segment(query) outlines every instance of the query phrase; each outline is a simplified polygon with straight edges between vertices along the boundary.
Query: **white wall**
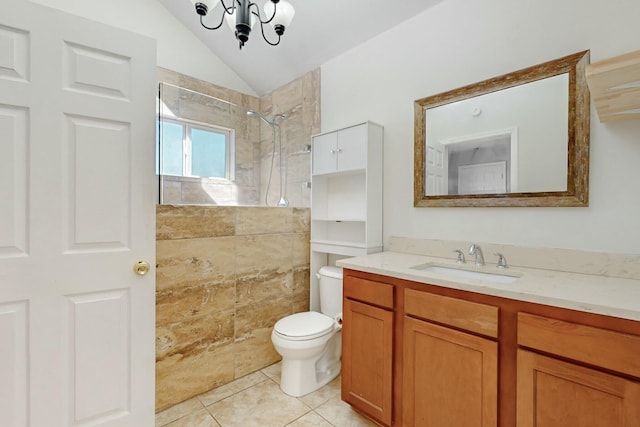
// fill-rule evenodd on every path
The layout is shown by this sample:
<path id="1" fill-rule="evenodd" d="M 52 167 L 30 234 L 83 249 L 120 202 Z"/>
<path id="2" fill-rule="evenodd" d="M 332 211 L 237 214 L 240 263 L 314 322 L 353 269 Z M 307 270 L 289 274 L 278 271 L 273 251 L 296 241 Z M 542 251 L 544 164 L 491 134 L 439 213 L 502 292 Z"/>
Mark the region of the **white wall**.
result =
<path id="1" fill-rule="evenodd" d="M 413 208 L 413 100 L 428 96 L 590 48 L 592 62 L 639 49 L 640 29 L 636 18 L 640 15 L 640 2 L 628 0 L 482 0 L 446 0 L 430 10 L 325 64 L 321 68 L 322 130 L 327 131 L 364 120 L 372 120 L 385 126 L 384 224 L 385 243 L 391 235 L 421 238 L 492 242 L 528 246 L 551 247 L 622 253 L 640 253 L 640 121 L 623 121 L 604 125 L 600 123 L 592 105 L 591 144 L 590 205 L 586 208 Z"/>
<path id="2" fill-rule="evenodd" d="M 190 32 L 156 0 L 31 0 L 32 2 L 44 5 L 117 27 L 142 34 L 155 39 L 157 44 L 157 61 L 159 66 L 253 96 L 258 96 L 243 80 L 215 55 L 195 36 Z M 193 7 L 188 0 L 183 0 L 186 7 Z"/>

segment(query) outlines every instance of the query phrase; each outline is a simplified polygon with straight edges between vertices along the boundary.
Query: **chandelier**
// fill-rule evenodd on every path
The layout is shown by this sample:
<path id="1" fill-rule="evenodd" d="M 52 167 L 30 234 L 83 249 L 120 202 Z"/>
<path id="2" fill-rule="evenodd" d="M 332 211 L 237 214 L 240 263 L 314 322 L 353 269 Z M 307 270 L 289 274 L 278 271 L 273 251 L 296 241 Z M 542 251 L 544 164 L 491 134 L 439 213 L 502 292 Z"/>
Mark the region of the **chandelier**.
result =
<path id="1" fill-rule="evenodd" d="M 263 8 L 264 14 L 267 19 L 263 19 L 257 4 L 249 0 L 232 0 L 232 5 L 228 8 L 224 0 L 191 0 L 195 7 L 196 12 L 199 16 L 201 25 L 208 30 L 215 30 L 220 28 L 223 24 L 225 18 L 230 28 L 235 32 L 235 36 L 239 43 L 240 50 L 248 40 L 252 28 L 257 21 L 259 21 L 262 35 L 264 40 L 270 45 L 274 46 L 279 44 L 286 27 L 290 25 L 295 12 L 293 7 L 287 0 L 267 0 Z M 204 23 L 203 19 L 210 11 L 214 9 L 219 2 L 222 4 L 222 12 L 219 24 L 215 26 L 209 26 Z M 271 24 L 277 37 L 277 41 L 270 41 L 265 34 L 264 24 Z"/>

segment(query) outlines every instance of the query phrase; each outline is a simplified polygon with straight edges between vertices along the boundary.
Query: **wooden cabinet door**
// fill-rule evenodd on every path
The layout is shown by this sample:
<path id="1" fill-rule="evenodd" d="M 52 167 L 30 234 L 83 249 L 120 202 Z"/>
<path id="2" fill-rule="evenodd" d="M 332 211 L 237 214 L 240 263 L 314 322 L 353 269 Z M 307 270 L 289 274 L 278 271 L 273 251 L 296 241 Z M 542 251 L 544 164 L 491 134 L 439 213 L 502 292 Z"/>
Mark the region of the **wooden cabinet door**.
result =
<path id="1" fill-rule="evenodd" d="M 640 384 L 620 377 L 523 350 L 518 350 L 517 387 L 517 427 L 623 427 L 640 426 Z"/>
<path id="2" fill-rule="evenodd" d="M 403 414 L 403 425 L 422 427 L 497 427 L 497 376 L 498 348 L 497 342 L 488 339 L 411 318 L 404 317 Z"/>
<path id="3" fill-rule="evenodd" d="M 361 412 L 372 417 L 386 425 L 390 425 L 392 416 L 392 376 L 393 312 L 380 308 L 350 300 L 345 298 L 343 306 L 343 327 L 342 338 L 343 342 L 342 367 L 342 399 Z"/>

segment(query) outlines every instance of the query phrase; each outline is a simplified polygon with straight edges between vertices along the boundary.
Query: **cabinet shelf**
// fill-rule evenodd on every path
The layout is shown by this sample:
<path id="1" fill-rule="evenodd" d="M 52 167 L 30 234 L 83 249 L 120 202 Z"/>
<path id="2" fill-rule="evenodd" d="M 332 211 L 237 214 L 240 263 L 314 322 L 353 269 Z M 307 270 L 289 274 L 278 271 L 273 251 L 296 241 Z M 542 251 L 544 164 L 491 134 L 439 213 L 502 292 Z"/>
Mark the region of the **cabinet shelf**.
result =
<path id="1" fill-rule="evenodd" d="M 346 242 L 344 243 L 358 246 L 363 245 L 367 242 L 366 227 L 366 221 L 312 221 L 311 236 L 311 241 L 325 242 L 329 241 L 334 242 Z"/>
<path id="2" fill-rule="evenodd" d="M 311 220 L 310 305 L 312 310 L 320 309 L 317 273 L 323 265 L 332 265 L 338 257 L 367 255 L 382 250 L 382 150 L 384 129 L 375 123 L 365 122 L 334 131 L 312 136 L 311 142 Z"/>
<path id="3" fill-rule="evenodd" d="M 347 174 L 330 174 L 318 176 L 313 176 L 312 193 L 312 215 L 319 218 L 367 218 L 367 172 L 353 173 Z"/>
<path id="4" fill-rule="evenodd" d="M 311 229 L 311 241 L 318 244 L 364 248 L 382 246 L 382 152 L 383 127 L 370 122 L 366 122 L 339 130 L 313 136 L 312 141 L 312 179 L 311 204 L 312 208 Z"/>
<path id="5" fill-rule="evenodd" d="M 360 244 L 351 242 L 328 240 L 311 240 L 311 252 L 317 254 L 326 256 L 327 254 L 354 257 L 361 256 L 373 253 L 380 252 L 382 249 L 382 245 L 372 246 L 362 243 Z M 312 270 L 315 271 L 327 263 L 312 266 Z"/>
<path id="6" fill-rule="evenodd" d="M 326 240 L 320 240 L 312 239 L 310 243 L 315 244 L 337 246 L 345 246 L 363 249 L 367 247 L 365 243 L 359 243 L 351 241 Z"/>
<path id="7" fill-rule="evenodd" d="M 353 169 L 344 171 L 322 172 L 317 172 L 312 174 L 312 179 L 313 177 L 342 176 L 347 176 L 351 175 L 360 174 L 366 172 L 366 168 L 355 168 L 357 169 Z"/>
<path id="8" fill-rule="evenodd" d="M 382 169 L 383 127 L 370 122 L 366 122 L 338 130 L 312 136 L 311 236 L 310 303 L 312 309 L 319 309 L 319 295 L 316 274 L 322 265 L 333 264 L 335 256 L 359 256 L 382 251 Z"/>
<path id="9" fill-rule="evenodd" d="M 586 66 L 586 78 L 600 121 L 604 123 L 616 120 L 631 118 L 640 118 L 640 50 L 628 53 L 591 64 Z"/>

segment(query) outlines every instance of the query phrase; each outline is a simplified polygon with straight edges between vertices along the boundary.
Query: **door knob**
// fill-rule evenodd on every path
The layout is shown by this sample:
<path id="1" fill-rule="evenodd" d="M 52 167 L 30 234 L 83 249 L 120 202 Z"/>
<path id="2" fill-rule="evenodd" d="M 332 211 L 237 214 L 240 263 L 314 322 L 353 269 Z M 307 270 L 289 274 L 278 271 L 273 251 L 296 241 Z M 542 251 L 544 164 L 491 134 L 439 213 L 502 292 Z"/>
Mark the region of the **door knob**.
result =
<path id="1" fill-rule="evenodd" d="M 136 274 L 140 275 L 144 275 L 148 273 L 150 268 L 150 266 L 148 262 L 144 261 L 139 261 L 134 264 L 134 265 L 133 269 Z"/>

